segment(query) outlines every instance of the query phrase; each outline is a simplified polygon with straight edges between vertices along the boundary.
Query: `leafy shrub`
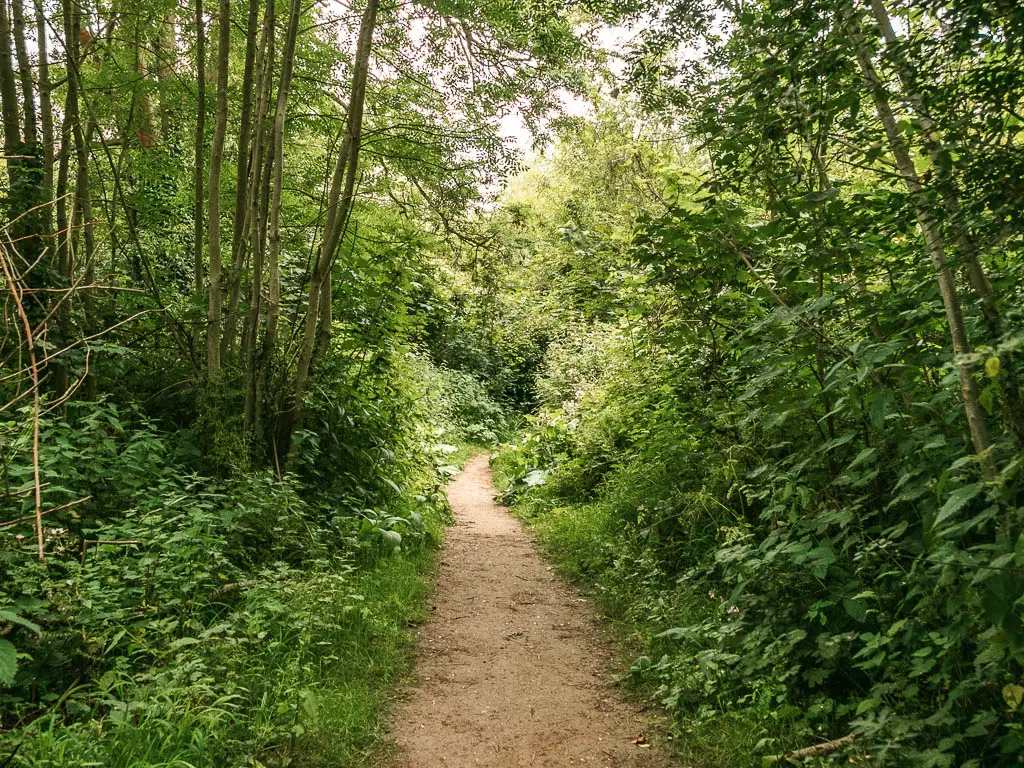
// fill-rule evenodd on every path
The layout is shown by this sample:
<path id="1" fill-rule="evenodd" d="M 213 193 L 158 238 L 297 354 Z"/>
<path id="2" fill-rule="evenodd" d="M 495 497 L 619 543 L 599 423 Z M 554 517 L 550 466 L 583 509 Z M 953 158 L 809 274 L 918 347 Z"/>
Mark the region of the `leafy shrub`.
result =
<path id="1" fill-rule="evenodd" d="M 616 364 L 620 357 L 608 353 L 622 344 L 615 329 L 603 323 L 590 326 L 585 325 L 567 329 L 547 347 L 543 363 L 536 380 L 536 388 L 541 404 L 550 409 L 560 408 L 573 413 L 579 406 L 579 401 L 585 396 L 593 397 L 603 383 L 614 378 L 615 369 L 608 366 Z"/>
<path id="2" fill-rule="evenodd" d="M 311 761 L 350 766 L 372 738 L 388 680 L 407 662 L 407 622 L 422 610 L 427 566 L 448 516 L 441 475 L 415 420 L 399 422 L 397 453 L 387 464 L 359 465 L 324 489 L 306 486 L 318 478 L 317 433 L 310 432 L 299 472 L 281 477 L 270 471 L 214 478 L 195 475 L 175 457 L 189 454 L 187 433 L 169 433 L 133 410 L 100 402 L 73 404 L 66 418 L 47 417 L 42 424 L 40 460 L 45 509 L 80 501 L 45 517 L 46 562 L 35 559 L 31 497 L 30 420 L 9 422 L 2 444 L 7 492 L 2 520 L 28 519 L 0 530 L 0 712 L 4 731 L 0 744 L 14 765 L 211 766 Z M 388 476 L 401 471 L 401 487 Z"/>
<path id="3" fill-rule="evenodd" d="M 1024 747 L 1020 698 L 1024 645 L 1021 632 L 1019 543 L 1024 517 L 1010 473 L 986 483 L 972 458 L 964 458 L 954 423 L 916 417 L 883 391 L 842 402 L 833 417 L 834 435 L 808 437 L 805 380 L 790 373 L 790 355 L 758 341 L 790 330 L 784 317 L 750 330 L 743 353 L 718 377 L 736 383 L 740 400 L 723 401 L 696 367 L 680 367 L 675 352 L 607 363 L 620 374 L 590 385 L 572 419 L 559 409 L 543 414 L 496 460 L 506 499 L 515 502 L 563 567 L 596 588 L 605 605 L 642 643 L 633 672 L 677 718 L 680 742 L 694 760 L 718 754 L 721 765 L 740 765 L 848 732 L 859 734 L 853 750 L 883 766 L 1014 765 Z M 892 352 L 874 358 L 861 379 L 888 366 Z M 927 414 L 941 412 L 944 392 L 933 392 Z M 829 374 L 839 386 L 852 386 L 841 367 Z M 611 344 L 604 354 L 622 356 Z"/>
<path id="4" fill-rule="evenodd" d="M 422 402 L 420 406 L 424 414 L 426 423 L 432 426 L 438 441 L 453 443 L 467 442 L 487 445 L 495 443 L 504 429 L 508 417 L 504 408 L 491 398 L 485 385 L 471 373 L 435 366 L 428 358 L 421 356 L 412 356 L 408 363 L 421 389 Z"/>

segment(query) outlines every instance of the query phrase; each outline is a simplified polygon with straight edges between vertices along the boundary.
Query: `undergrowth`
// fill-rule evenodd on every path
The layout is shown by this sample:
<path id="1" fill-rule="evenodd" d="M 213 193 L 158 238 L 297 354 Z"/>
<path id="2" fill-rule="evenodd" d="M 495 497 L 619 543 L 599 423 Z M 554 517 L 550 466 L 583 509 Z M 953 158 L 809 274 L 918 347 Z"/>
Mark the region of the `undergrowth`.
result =
<path id="1" fill-rule="evenodd" d="M 240 468 L 217 477 L 200 474 L 202 452 L 192 430 L 173 431 L 134 408 L 109 401 L 78 403 L 42 421 L 40 461 L 47 507 L 78 501 L 46 528 L 46 561 L 37 560 L 29 521 L 0 530 L 0 765 L 33 768 L 65 766 L 220 768 L 224 766 L 377 766 L 390 749 L 383 718 L 394 682 L 409 669 L 415 624 L 423 620 L 437 546 L 450 517 L 443 486 L 470 451 L 443 442 L 473 432 L 466 407 L 437 407 L 437 385 L 450 394 L 457 376 L 414 357 L 401 357 L 380 372 L 314 401 L 292 465 L 282 474 Z M 13 420 L 4 425 L 3 458 L 6 509 L 0 520 L 18 519 L 31 504 L 32 466 L 25 458 L 31 422 Z"/>
<path id="2" fill-rule="evenodd" d="M 633 361 L 562 409 L 552 404 L 494 460 L 503 499 L 530 523 L 558 566 L 595 593 L 602 607 L 636 650 L 629 677 L 671 715 L 673 737 L 684 761 L 714 768 L 740 768 L 784 762 L 786 753 L 854 734 L 852 743 L 803 764 L 935 767 L 1017 766 L 1022 747 L 1018 577 L 1020 509 L 1007 479 L 979 483 L 974 466 L 933 423 L 908 424 L 901 446 L 886 442 L 879 432 L 868 455 L 885 450 L 887 463 L 864 462 L 864 447 L 835 450 L 859 435 L 853 434 L 830 447 L 806 438 L 780 452 L 772 445 L 782 439 L 768 423 L 759 431 L 733 428 L 730 410 L 676 394 L 700 392 L 701 384 L 667 358 L 663 367 L 649 359 Z M 820 479 L 835 466 L 847 468 L 826 484 Z M 770 391 L 770 379 L 749 384 Z"/>
<path id="3" fill-rule="evenodd" d="M 382 560 L 369 570 L 358 570 L 341 559 L 321 563 L 304 573 L 276 567 L 234 605 L 221 611 L 209 626 L 194 622 L 160 654 L 160 661 L 143 675 L 109 669 L 94 685 L 73 687 L 7 745 L 18 750 L 15 765 L 48 766 L 212 766 L 239 765 L 347 766 L 376 765 L 375 758 L 386 745 L 381 722 L 391 683 L 407 669 L 411 641 L 407 625 L 424 618 L 432 552 L 425 550 Z M 65 712 L 89 713 L 67 726 Z"/>

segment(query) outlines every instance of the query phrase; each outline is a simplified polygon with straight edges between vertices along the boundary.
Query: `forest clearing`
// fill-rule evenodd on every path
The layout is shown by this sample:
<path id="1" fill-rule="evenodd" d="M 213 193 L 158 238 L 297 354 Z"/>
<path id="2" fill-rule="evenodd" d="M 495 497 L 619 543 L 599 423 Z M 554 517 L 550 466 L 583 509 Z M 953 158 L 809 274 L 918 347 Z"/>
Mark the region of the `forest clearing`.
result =
<path id="1" fill-rule="evenodd" d="M 0 0 L 0 118 L 3 128 L 0 225 L 0 768 L 265 768 L 525 766 L 1016 768 L 1024 761 L 1024 5 L 1008 0 L 241 0 Z"/>

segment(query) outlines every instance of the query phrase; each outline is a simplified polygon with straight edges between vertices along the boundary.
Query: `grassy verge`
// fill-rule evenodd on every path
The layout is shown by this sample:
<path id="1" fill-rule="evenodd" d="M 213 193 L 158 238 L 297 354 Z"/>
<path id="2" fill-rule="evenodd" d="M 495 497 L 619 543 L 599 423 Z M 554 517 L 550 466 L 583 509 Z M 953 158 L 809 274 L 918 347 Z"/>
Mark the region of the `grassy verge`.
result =
<path id="1" fill-rule="evenodd" d="M 436 551 L 431 549 L 393 560 L 365 573 L 356 585 L 363 603 L 374 607 L 365 620 L 351 625 L 359 631 L 347 631 L 337 638 L 335 656 L 310 683 L 319 686 L 317 713 L 313 726 L 298 742 L 295 757 L 298 764 L 327 768 L 331 766 L 378 766 L 391 749 L 384 718 L 394 683 L 410 671 L 414 637 L 409 627 L 425 620 Z"/>

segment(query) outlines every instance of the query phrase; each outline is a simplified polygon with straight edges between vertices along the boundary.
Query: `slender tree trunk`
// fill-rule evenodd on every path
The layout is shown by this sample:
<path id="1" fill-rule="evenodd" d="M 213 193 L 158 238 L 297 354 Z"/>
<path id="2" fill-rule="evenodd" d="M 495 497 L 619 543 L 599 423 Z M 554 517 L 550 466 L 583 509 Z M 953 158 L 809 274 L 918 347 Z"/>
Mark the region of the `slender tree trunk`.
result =
<path id="1" fill-rule="evenodd" d="M 24 143 L 35 146 L 38 142 L 37 117 L 36 113 L 35 90 L 32 74 L 33 70 L 30 64 L 26 44 L 26 22 L 22 0 L 11 0 L 11 5 L 13 22 L 14 44 L 19 70 L 23 102 L 24 120 Z"/>
<path id="2" fill-rule="evenodd" d="M 850 5 L 844 11 L 847 28 L 857 60 L 874 102 L 877 115 L 883 126 L 893 158 L 915 208 L 918 224 L 934 267 L 952 339 L 954 355 L 961 356 L 969 354 L 971 349 L 952 271 L 949 266 L 943 236 L 930 211 L 926 194 L 916 171 L 910 151 L 898 127 L 885 90 L 874 67 L 870 51 L 856 20 L 854 8 Z M 978 385 L 969 366 L 956 362 L 971 439 L 976 452 L 984 458 L 986 472 L 992 473 L 992 462 L 987 453 L 991 444 L 983 410 L 980 404 Z"/>
<path id="3" fill-rule="evenodd" d="M 992 285 L 980 260 L 979 248 L 968 232 L 958 190 L 947 166 L 942 160 L 939 150 L 943 142 L 937 133 L 934 121 L 925 109 L 913 70 L 902 53 L 897 53 L 895 57 L 905 97 L 918 116 L 935 173 L 939 195 L 953 233 L 957 251 L 963 263 L 969 284 L 979 301 L 987 329 L 994 342 L 1003 336 L 1003 321 Z M 1006 406 L 1006 418 L 1010 434 L 1018 444 L 1024 443 L 1024 401 L 1019 390 L 1016 366 L 1012 355 L 1001 355 L 1001 375 L 1000 382 Z M 885 43 L 898 51 L 898 40 L 887 9 L 883 0 L 871 0 L 871 9 L 880 33 Z"/>
<path id="4" fill-rule="evenodd" d="M 247 365 L 255 352 L 255 340 L 257 336 L 266 245 L 264 219 L 266 213 L 262 206 L 264 198 L 268 195 L 272 169 L 273 155 L 266 145 L 267 123 L 270 102 L 273 97 L 273 75 L 276 38 L 273 32 L 275 10 L 273 0 L 268 0 L 264 21 L 264 29 L 258 55 L 257 95 L 255 113 L 255 132 L 252 139 L 250 162 L 252 173 L 248 180 L 243 230 L 248 240 L 248 249 L 252 257 L 252 266 L 249 289 L 249 306 L 242 323 L 241 341 L 242 353 Z M 233 296 L 235 306 L 234 313 L 240 315 L 238 307 L 244 293 L 239 274 L 239 285 Z M 229 340 L 233 345 L 235 334 L 233 329 Z"/>
<path id="5" fill-rule="evenodd" d="M 10 22 L 6 0 L 0 0 L 0 112 L 2 116 L 5 145 L 4 152 L 8 157 L 7 164 L 10 183 L 12 191 L 17 181 L 21 140 L 21 131 L 16 79 L 12 58 L 13 45 Z"/>
<path id="6" fill-rule="evenodd" d="M 61 148 L 55 190 L 55 199 L 57 235 L 55 242 L 57 253 L 57 271 L 66 281 L 70 281 L 72 267 L 71 242 L 67 198 L 68 185 L 72 137 L 71 121 L 69 115 L 73 110 L 73 106 L 76 102 L 74 95 L 74 88 L 69 81 L 68 92 L 65 97 L 64 115 L 61 126 Z"/>
<path id="7" fill-rule="evenodd" d="M 219 0 L 216 109 L 214 132 L 211 145 L 208 188 L 209 274 L 209 292 L 207 338 L 207 363 L 208 375 L 211 381 L 219 378 L 221 365 L 220 344 L 222 317 L 222 275 L 220 229 L 220 196 L 221 172 L 226 134 L 228 102 L 228 72 L 230 53 L 230 0 Z"/>
<path id="8" fill-rule="evenodd" d="M 21 264 L 19 269 L 28 289 L 51 288 L 51 270 L 42 262 L 46 217 L 43 209 L 43 161 L 37 133 L 34 86 L 28 59 L 25 35 L 25 20 L 21 0 L 13 0 L 9 9 L 6 0 L 0 0 L 0 108 L 2 114 L 9 180 L 6 215 L 11 223 L 9 232 Z M 34 324 L 44 318 L 47 302 L 45 293 L 33 292 L 26 308 L 30 322 Z M 41 343 L 46 344 L 45 329 L 43 334 L 32 334 Z M 16 54 L 18 63 L 17 74 L 13 68 L 12 51 Z M 22 99 L 18 99 L 19 81 Z"/>
<path id="9" fill-rule="evenodd" d="M 50 83 L 49 70 L 48 32 L 41 0 L 36 0 L 34 4 L 39 62 L 40 125 L 42 134 L 44 167 L 43 172 L 44 198 L 52 199 L 54 179 L 55 141 L 51 96 L 52 88 Z M 50 216 L 48 207 L 46 216 Z M 52 224 L 52 217 L 48 220 Z"/>
<path id="10" fill-rule="evenodd" d="M 369 0 L 361 20 L 353 71 L 346 134 L 337 160 L 330 193 L 321 245 L 310 278 L 307 308 L 295 375 L 292 383 L 289 407 L 282 409 L 278 424 L 278 446 L 280 451 L 289 452 L 292 433 L 301 422 L 302 402 L 315 353 L 316 339 L 320 316 L 320 303 L 324 282 L 333 265 L 334 257 L 341 239 L 353 201 L 357 174 L 364 105 L 370 58 L 379 0 Z"/>
<path id="11" fill-rule="evenodd" d="M 193 290 L 197 297 L 202 295 L 204 284 L 204 260 L 203 255 L 204 229 L 203 225 L 204 191 L 205 121 L 206 114 L 205 93 L 205 39 L 206 35 L 202 0 L 195 0 L 194 18 L 196 41 L 197 101 L 196 121 L 194 139 L 194 199 Z"/>
<path id="12" fill-rule="evenodd" d="M 316 341 L 314 351 L 314 361 L 326 353 L 329 347 L 333 317 L 332 269 L 326 274 L 322 284 L 319 305 L 319 317 Z"/>
<path id="13" fill-rule="evenodd" d="M 81 223 L 84 243 L 85 269 L 84 282 L 87 287 L 95 284 L 95 266 L 97 253 L 92 218 L 92 194 L 89 169 L 89 144 L 96 130 L 95 121 L 90 118 L 87 132 L 82 130 L 80 121 L 74 125 L 74 135 L 78 169 L 76 183 L 76 210 Z M 83 325 L 86 335 L 91 336 L 99 330 L 95 317 L 94 296 L 91 288 L 87 288 L 82 295 Z M 94 400 L 96 396 L 97 384 L 96 376 L 90 372 L 85 381 L 83 397 L 87 400 Z"/>
<path id="14" fill-rule="evenodd" d="M 251 426 L 255 444 L 259 449 L 265 444 L 263 404 L 267 383 L 272 375 L 276 353 L 281 291 L 280 254 L 280 218 L 282 203 L 284 131 L 301 11 L 301 0 L 292 0 L 286 34 L 272 131 L 271 196 L 269 203 L 268 266 L 268 296 L 265 331 L 259 360 L 250 359 L 246 399 L 246 421 Z M 255 329 L 258 324 L 258 316 L 251 319 L 251 326 Z M 253 330 L 252 347 L 256 346 L 256 334 Z"/>
<path id="15" fill-rule="evenodd" d="M 73 281 L 74 267 L 73 238 L 71 234 L 75 207 L 72 203 L 72 213 L 69 218 L 67 196 L 69 183 L 71 151 L 74 127 L 79 120 L 78 86 L 79 14 L 74 0 L 63 0 L 64 17 L 67 82 L 61 129 L 61 147 L 56 190 L 56 211 L 58 234 L 55 241 L 57 249 L 57 268 L 64 284 L 69 287 Z M 71 325 L 70 306 L 65 301 L 60 308 L 57 319 L 60 332 L 57 341 L 62 346 L 70 340 Z M 67 367 L 62 359 L 54 362 L 53 389 L 59 396 L 67 390 L 69 377 Z"/>
<path id="16" fill-rule="evenodd" d="M 267 0 L 259 43 L 259 54 L 255 56 L 258 2 L 253 0 L 249 10 L 249 33 L 244 84 L 243 123 L 240 130 L 232 257 L 232 262 L 228 277 L 227 296 L 228 303 L 221 348 L 222 358 L 226 359 L 232 351 L 236 341 L 243 272 L 247 248 L 252 248 L 258 193 L 264 168 L 264 144 L 266 115 L 273 70 L 273 54 L 275 30 L 275 0 Z M 249 61 L 250 46 L 254 54 L 255 63 Z M 253 108 L 254 91 L 256 95 L 255 115 Z"/>
<path id="17" fill-rule="evenodd" d="M 77 223 L 83 233 L 84 253 L 79 256 L 84 256 L 85 268 L 87 276 L 84 282 L 88 285 L 92 283 L 91 277 L 94 273 L 95 241 L 92 225 L 92 202 L 90 184 L 88 141 L 80 120 L 74 120 L 72 126 L 76 156 L 77 169 L 75 188 L 75 200 Z M 86 291 L 84 296 L 89 297 L 91 292 Z M 89 321 L 89 311 L 85 320 Z"/>
<path id="18" fill-rule="evenodd" d="M 251 164 L 249 147 L 253 124 L 252 116 L 259 15 L 260 0 L 249 0 L 246 33 L 246 44 L 243 74 L 241 112 L 238 136 L 235 200 L 233 215 L 232 255 L 228 283 L 228 308 L 222 341 L 221 356 L 226 359 L 232 345 L 236 327 L 236 318 L 243 266 L 247 247 L 245 225 L 248 208 L 246 204 L 248 193 L 247 181 L 257 168 Z M 273 0 L 269 1 L 265 18 L 269 17 Z M 266 39 L 266 24 L 264 24 L 264 42 Z"/>
<path id="19" fill-rule="evenodd" d="M 255 366 L 257 343 L 262 300 L 265 248 L 265 229 L 262 225 L 266 213 L 263 202 L 271 181 L 274 157 L 272 151 L 266 151 L 266 124 L 270 101 L 273 96 L 273 66 L 275 53 L 273 35 L 273 0 L 269 0 L 267 8 L 264 42 L 261 48 L 256 115 L 256 130 L 253 138 L 252 155 L 253 176 L 250 181 L 246 202 L 246 229 L 249 239 L 249 248 L 252 258 L 251 280 L 249 290 L 249 305 L 242 333 L 242 349 L 246 364 L 246 396 L 244 410 L 244 422 L 247 430 L 252 426 L 254 401 L 250 384 Z"/>

